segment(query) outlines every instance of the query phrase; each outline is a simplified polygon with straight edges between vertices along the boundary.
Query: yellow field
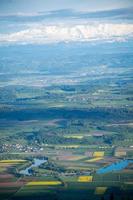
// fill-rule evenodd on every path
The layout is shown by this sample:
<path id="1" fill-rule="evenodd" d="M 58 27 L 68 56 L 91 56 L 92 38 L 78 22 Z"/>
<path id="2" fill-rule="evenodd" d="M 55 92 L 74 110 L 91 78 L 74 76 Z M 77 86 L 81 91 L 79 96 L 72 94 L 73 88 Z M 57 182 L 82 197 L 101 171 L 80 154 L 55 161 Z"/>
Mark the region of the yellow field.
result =
<path id="1" fill-rule="evenodd" d="M 56 185 L 60 185 L 63 183 L 59 181 L 33 181 L 28 183 L 25 185 L 30 186 L 49 186 Z"/>
<path id="2" fill-rule="evenodd" d="M 26 162 L 26 160 L 0 160 L 0 163 L 10 163 L 8 164 L 17 163 Z"/>
<path id="3" fill-rule="evenodd" d="M 86 162 L 93 162 L 104 159 L 101 157 L 97 158 L 99 157 L 95 158 L 93 158 L 89 160 L 86 160 Z"/>
<path id="4" fill-rule="evenodd" d="M 67 135 L 63 137 L 67 138 L 80 139 L 82 139 L 84 137 L 80 135 Z"/>
<path id="5" fill-rule="evenodd" d="M 81 176 L 78 178 L 78 182 L 92 182 L 93 178 L 93 176 Z"/>
<path id="6" fill-rule="evenodd" d="M 100 195 L 104 194 L 106 192 L 107 188 L 108 187 L 96 187 L 95 194 Z"/>
<path id="7" fill-rule="evenodd" d="M 103 157 L 104 155 L 104 151 L 97 151 L 93 153 L 93 157 Z"/>

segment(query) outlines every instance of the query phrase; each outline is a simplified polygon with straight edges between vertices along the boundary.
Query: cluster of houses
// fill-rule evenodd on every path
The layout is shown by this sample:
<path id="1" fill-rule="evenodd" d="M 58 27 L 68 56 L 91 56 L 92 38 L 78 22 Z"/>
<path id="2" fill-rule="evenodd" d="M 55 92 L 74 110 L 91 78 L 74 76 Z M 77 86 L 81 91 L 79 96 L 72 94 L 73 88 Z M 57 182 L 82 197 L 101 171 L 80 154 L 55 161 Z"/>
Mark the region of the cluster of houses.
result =
<path id="1" fill-rule="evenodd" d="M 6 143 L 0 146 L 0 153 L 2 153 L 6 152 L 7 153 L 12 151 L 19 152 L 23 152 L 27 153 L 30 152 L 34 152 L 43 151 L 43 148 L 36 145 L 32 146 L 19 144 L 18 143 L 16 144 L 6 144 Z"/>

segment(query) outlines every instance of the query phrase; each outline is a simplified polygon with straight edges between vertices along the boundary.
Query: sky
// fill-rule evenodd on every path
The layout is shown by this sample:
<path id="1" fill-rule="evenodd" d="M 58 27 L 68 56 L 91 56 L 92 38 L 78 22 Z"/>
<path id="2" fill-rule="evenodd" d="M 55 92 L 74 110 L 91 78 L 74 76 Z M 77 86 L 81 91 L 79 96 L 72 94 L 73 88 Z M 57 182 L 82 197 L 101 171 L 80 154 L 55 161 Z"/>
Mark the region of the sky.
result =
<path id="1" fill-rule="evenodd" d="M 105 10 L 122 8 L 131 7 L 133 6 L 133 0 L 0 0 L 0 12 L 1 14 L 20 13 L 34 13 L 47 11 L 65 9 L 72 9 L 80 11 L 90 11 Z"/>
<path id="2" fill-rule="evenodd" d="M 0 0 L 0 44 L 17 44 L 15 43 L 24 44 L 39 44 L 63 42 L 95 42 L 101 40 L 112 42 L 123 42 L 130 39 L 133 39 L 133 0 Z"/>

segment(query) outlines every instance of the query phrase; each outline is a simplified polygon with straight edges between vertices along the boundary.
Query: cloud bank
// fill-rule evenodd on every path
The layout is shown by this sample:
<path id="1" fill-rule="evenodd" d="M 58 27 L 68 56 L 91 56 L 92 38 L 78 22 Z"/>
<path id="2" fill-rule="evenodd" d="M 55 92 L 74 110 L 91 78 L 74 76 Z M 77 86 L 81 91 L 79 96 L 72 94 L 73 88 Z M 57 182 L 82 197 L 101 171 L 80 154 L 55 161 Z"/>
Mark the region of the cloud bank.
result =
<path id="1" fill-rule="evenodd" d="M 124 23 L 118 24 L 105 23 L 97 24 L 99 23 L 95 24 L 77 24 L 73 25 L 67 24 L 45 25 L 37 25 L 27 28 L 27 29 L 16 32 L 7 34 L 0 34 L 0 43 L 5 43 L 12 44 L 10 43 L 30 44 L 43 44 L 47 43 L 66 42 L 79 42 L 100 40 L 117 41 L 123 41 L 125 40 L 133 37 L 133 24 L 128 24 Z"/>

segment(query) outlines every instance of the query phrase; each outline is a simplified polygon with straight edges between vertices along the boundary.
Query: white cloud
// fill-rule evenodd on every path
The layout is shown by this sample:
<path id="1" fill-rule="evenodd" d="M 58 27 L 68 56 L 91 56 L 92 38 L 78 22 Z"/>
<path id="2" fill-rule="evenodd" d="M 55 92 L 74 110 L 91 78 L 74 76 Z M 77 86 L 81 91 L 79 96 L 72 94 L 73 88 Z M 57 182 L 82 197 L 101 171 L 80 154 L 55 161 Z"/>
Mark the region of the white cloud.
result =
<path id="1" fill-rule="evenodd" d="M 73 25 L 67 24 L 47 25 L 41 25 L 30 27 L 24 30 L 8 34 L 0 34 L 0 43 L 47 43 L 60 42 L 62 41 L 67 42 L 76 41 L 78 42 L 83 41 L 104 40 L 114 41 L 124 40 L 128 38 L 133 36 L 133 24 L 112 24 L 104 23 L 102 24 L 79 24 Z"/>

